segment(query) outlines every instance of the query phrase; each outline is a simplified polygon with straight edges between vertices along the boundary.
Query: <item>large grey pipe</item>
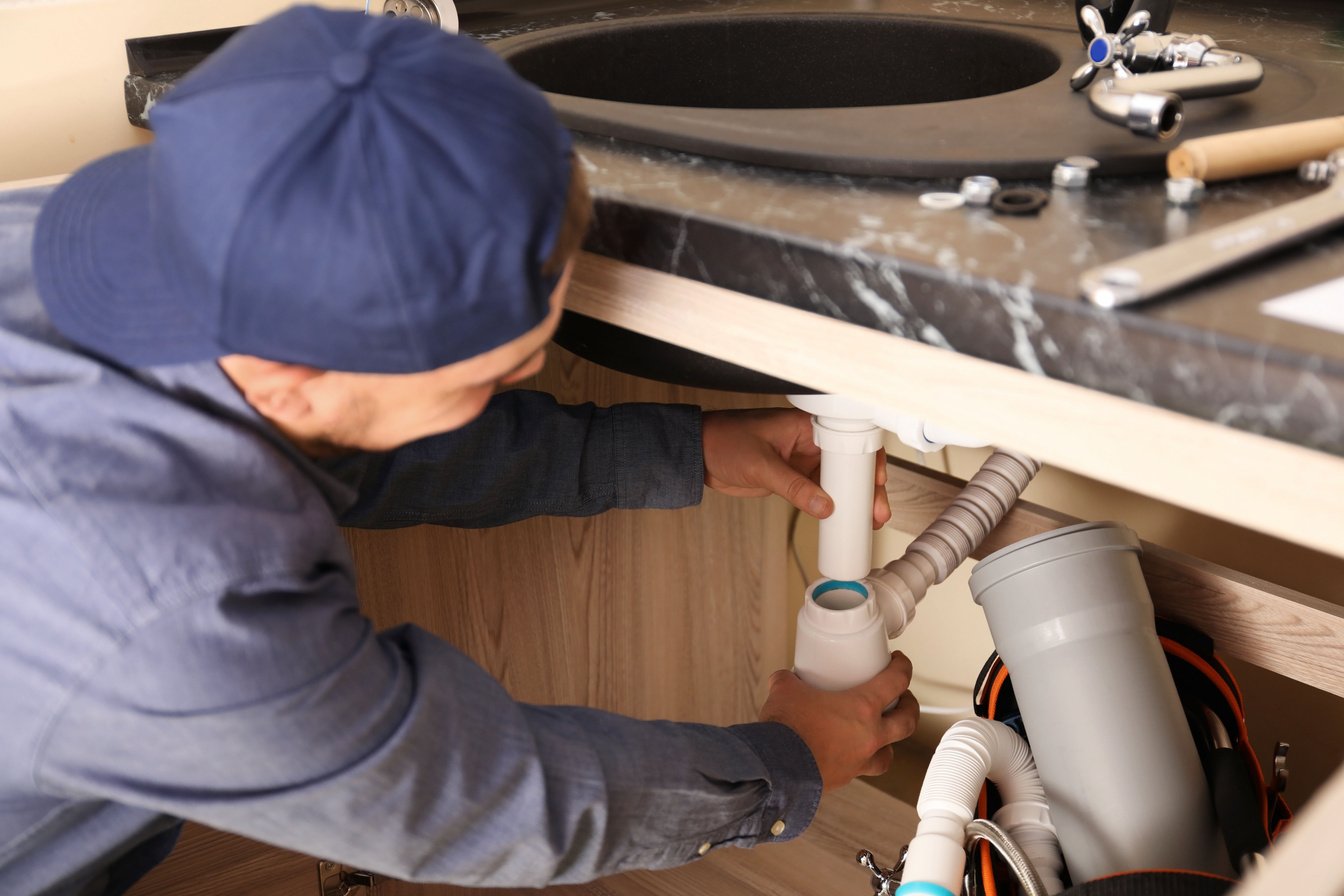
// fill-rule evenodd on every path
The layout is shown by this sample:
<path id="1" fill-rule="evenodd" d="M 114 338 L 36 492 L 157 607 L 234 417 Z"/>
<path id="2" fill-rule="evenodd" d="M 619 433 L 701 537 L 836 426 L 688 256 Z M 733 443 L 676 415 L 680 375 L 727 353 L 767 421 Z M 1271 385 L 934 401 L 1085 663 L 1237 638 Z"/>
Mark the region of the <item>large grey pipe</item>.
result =
<path id="1" fill-rule="evenodd" d="M 994 643 L 1008 669 L 1066 862 L 1074 883 L 1141 868 L 1185 869 L 1227 875 L 1232 873 L 1218 830 L 1200 761 L 1155 629 L 1152 603 L 1138 561 L 1140 545 L 1132 530 L 1115 523 L 1083 523 L 1023 540 L 990 556 L 975 566 L 969 582 L 973 597 L 984 608 Z"/>

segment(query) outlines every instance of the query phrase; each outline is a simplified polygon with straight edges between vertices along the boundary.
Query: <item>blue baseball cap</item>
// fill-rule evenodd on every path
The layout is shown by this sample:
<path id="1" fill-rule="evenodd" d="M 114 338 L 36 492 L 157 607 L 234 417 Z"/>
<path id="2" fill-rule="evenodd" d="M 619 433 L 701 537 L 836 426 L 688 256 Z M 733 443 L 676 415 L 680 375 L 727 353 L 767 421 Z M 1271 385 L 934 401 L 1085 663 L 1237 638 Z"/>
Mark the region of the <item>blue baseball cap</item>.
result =
<path id="1" fill-rule="evenodd" d="M 56 328 L 77 345 L 128 366 L 198 362 L 235 353 L 335 370 L 402 374 L 433 369 L 488 351 L 529 331 L 544 319 L 557 278 L 541 272 L 562 223 L 570 175 L 571 140 L 542 95 L 478 42 L 405 18 L 296 7 L 242 30 L 183 79 L 149 112 L 156 138 L 151 144 L 109 156 L 80 169 L 49 197 L 36 223 L 34 269 L 38 291 Z"/>

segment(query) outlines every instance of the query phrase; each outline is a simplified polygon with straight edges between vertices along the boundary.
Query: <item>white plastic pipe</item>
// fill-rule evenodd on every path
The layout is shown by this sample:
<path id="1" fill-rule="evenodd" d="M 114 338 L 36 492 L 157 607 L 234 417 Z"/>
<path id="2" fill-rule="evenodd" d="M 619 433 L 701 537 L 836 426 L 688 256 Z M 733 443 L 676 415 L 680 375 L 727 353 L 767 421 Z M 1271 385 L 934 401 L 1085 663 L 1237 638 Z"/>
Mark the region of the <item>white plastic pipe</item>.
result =
<path id="1" fill-rule="evenodd" d="M 986 779 L 995 784 L 1004 803 L 992 819 L 1006 830 L 1030 860 L 1050 895 L 1063 890 L 1061 876 L 1063 861 L 1041 782 L 1026 742 L 1011 729 L 999 722 L 979 718 L 959 721 L 947 731 L 933 755 L 917 804 L 920 821 L 908 852 L 898 896 L 944 892 L 949 896 L 960 893 L 966 858 L 965 829 L 974 816 L 978 795 Z"/>
<path id="2" fill-rule="evenodd" d="M 881 430 L 869 420 L 813 417 L 814 441 L 822 453 L 820 484 L 834 502 L 834 513 L 819 522 L 818 569 L 824 577 L 844 581 L 858 581 L 872 570 L 872 514 L 877 452 L 881 447 Z"/>
<path id="3" fill-rule="evenodd" d="M 805 682 L 820 689 L 832 691 L 845 690 L 868 681 L 885 668 L 890 660 L 884 624 L 878 607 L 862 583 L 821 579 L 807 589 L 797 620 L 794 672 Z"/>
<path id="4" fill-rule="evenodd" d="M 834 512 L 819 525 L 819 570 L 824 577 L 844 581 L 856 581 L 869 574 L 872 568 L 871 521 L 876 455 L 882 444 L 882 430 L 890 431 L 918 451 L 936 451 L 948 444 L 979 447 L 986 443 L 970 436 L 885 408 L 837 395 L 805 394 L 787 396 L 792 404 L 812 415 L 814 443 L 821 449 L 820 484 L 835 502 Z"/>

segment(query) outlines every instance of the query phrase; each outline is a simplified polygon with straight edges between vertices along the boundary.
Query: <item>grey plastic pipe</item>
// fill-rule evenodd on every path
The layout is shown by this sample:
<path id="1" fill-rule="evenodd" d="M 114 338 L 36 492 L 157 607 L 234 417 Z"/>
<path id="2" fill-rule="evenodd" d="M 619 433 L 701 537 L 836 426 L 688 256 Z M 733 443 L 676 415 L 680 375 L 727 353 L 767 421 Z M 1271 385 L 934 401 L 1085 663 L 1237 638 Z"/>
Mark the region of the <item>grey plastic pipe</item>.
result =
<path id="1" fill-rule="evenodd" d="M 889 638 L 898 637 L 914 618 L 916 605 L 933 585 L 944 581 L 970 554 L 1003 518 L 1042 466 L 1034 459 L 1014 452 L 998 450 L 991 455 L 954 500 L 910 545 L 903 556 L 872 572 L 865 582 L 882 612 Z"/>
<path id="2" fill-rule="evenodd" d="M 942 581 L 965 560 L 1008 511 L 1041 466 L 1023 455 L 1000 451 L 993 453 L 944 512 L 912 543 L 902 557 L 860 579 L 855 570 L 871 562 L 871 540 L 868 525 L 875 447 L 869 447 L 870 431 L 858 425 L 848 430 L 818 426 L 819 438 L 851 439 L 829 456 L 831 471 L 844 470 L 850 485 L 843 492 L 824 476 L 829 465 L 823 462 L 823 485 L 837 502 L 834 516 L 839 518 L 844 494 L 847 518 L 861 520 L 862 528 L 847 532 L 848 539 L 831 538 L 831 551 L 820 551 L 822 561 L 845 559 L 847 580 L 829 579 L 826 565 L 822 567 L 823 577 L 808 587 L 797 620 L 794 672 L 808 684 L 827 690 L 843 690 L 869 680 L 889 662 L 889 638 L 897 637 L 914 617 L 916 604 L 932 585 Z"/>
<path id="3" fill-rule="evenodd" d="M 976 565 L 969 580 L 973 598 L 984 608 L 994 644 L 1008 669 L 1070 874 L 1075 883 L 1139 868 L 1185 869 L 1227 875 L 1232 873 L 1218 830 L 1198 754 L 1155 629 L 1153 606 L 1138 561 L 1140 545 L 1132 530 L 1116 523 L 1086 523 L 1043 533 L 996 552 Z"/>
<path id="4" fill-rule="evenodd" d="M 945 733 L 931 760 L 916 804 L 920 822 L 909 846 L 898 894 L 945 892 L 950 896 L 960 891 L 966 856 L 966 829 L 975 816 L 976 802 L 985 780 L 994 782 L 1004 803 L 993 818 L 1020 847 L 1050 895 L 1063 890 L 1061 875 L 1063 860 L 1043 788 L 1029 747 L 1020 736 L 1001 722 L 978 718 L 958 721 Z"/>

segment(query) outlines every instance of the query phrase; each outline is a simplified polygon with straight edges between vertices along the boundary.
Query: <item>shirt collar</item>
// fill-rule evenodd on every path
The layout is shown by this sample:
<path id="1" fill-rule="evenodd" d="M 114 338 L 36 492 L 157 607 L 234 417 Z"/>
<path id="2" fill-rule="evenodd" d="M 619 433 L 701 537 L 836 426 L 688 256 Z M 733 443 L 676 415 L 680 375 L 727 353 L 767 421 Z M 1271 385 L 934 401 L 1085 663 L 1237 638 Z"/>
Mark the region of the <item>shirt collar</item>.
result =
<path id="1" fill-rule="evenodd" d="M 136 369 L 136 375 L 176 398 L 209 413 L 230 419 L 237 425 L 250 429 L 280 450 L 319 489 L 338 518 L 353 505 L 358 497 L 356 490 L 330 473 L 302 451 L 246 401 L 242 394 L 214 360 L 175 365 L 166 365 Z"/>

